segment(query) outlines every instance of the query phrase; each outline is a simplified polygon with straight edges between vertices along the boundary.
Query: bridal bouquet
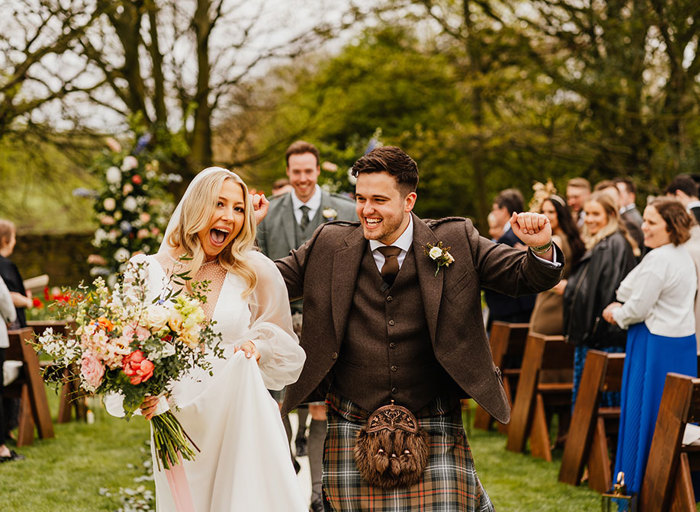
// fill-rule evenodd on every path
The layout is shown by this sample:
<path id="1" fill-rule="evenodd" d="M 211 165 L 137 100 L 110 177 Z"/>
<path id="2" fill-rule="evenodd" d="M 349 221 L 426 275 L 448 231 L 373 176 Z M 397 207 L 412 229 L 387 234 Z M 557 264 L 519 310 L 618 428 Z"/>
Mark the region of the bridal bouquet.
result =
<path id="1" fill-rule="evenodd" d="M 127 420 L 133 415 L 147 396 L 168 396 L 174 382 L 194 367 L 211 371 L 211 364 L 205 357 L 205 352 L 222 358 L 223 352 L 219 345 L 220 335 L 212 329 L 213 323 L 206 320 L 202 307 L 208 282 L 192 283 L 192 292 L 185 293 L 184 282 L 190 280 L 186 273 L 173 275 L 170 281 L 180 286 L 176 292 L 171 285 L 154 301 L 147 300 L 144 263 L 129 263 L 122 283 L 109 290 L 102 278 L 96 278 L 91 289 L 82 286 L 72 302 L 67 304 L 75 324 L 73 332 L 66 336 L 54 332 L 49 328 L 35 340 L 35 347 L 52 357 L 56 366 L 72 371 L 84 390 L 101 395 L 115 393 L 123 396 L 123 407 Z M 158 460 L 166 470 L 179 462 L 179 456 L 192 461 L 197 448 L 171 411 L 152 417 L 154 443 Z M 60 379 L 63 373 L 53 371 L 44 375 L 55 380 Z"/>

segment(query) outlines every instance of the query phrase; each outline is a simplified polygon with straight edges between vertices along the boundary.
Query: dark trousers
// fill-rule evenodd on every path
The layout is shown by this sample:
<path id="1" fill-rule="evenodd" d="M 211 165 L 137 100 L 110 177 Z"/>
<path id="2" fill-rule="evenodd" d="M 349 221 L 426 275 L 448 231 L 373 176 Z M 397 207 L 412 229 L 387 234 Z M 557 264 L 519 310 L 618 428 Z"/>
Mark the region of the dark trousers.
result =
<path id="1" fill-rule="evenodd" d="M 0 446 L 5 444 L 6 437 L 8 429 L 7 420 L 6 416 L 4 412 L 4 400 L 3 396 L 4 392 L 3 375 L 2 371 L 5 358 L 5 348 L 0 348 Z"/>

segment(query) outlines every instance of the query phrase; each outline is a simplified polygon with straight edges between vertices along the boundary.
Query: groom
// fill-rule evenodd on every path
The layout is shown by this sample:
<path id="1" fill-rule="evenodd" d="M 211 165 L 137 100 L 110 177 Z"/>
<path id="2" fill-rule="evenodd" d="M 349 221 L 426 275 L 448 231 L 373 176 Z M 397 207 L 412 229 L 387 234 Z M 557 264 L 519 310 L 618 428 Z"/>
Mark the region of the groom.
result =
<path id="1" fill-rule="evenodd" d="M 460 398 L 469 395 L 497 419 L 506 423 L 511 415 L 498 370 L 493 364 L 481 316 L 480 286 L 518 295 L 549 289 L 558 282 L 563 255 L 551 242 L 551 228 L 545 216 L 532 213 L 512 215 L 511 228 L 529 249 L 522 252 L 480 237 L 470 221 L 459 217 L 426 222 L 412 213 L 417 197 L 418 170 L 415 162 L 398 147 L 379 147 L 358 160 L 352 168 L 356 178 L 356 211 L 361 223 L 338 222 L 322 225 L 307 243 L 276 263 L 286 282 L 290 298 L 304 297 L 302 346 L 308 357 L 300 379 L 288 388 L 282 410 L 286 413 L 301 403 L 325 399 L 328 407 L 328 428 L 324 460 L 323 486 L 328 510 L 451 510 L 486 511 L 494 509 L 476 474 L 461 419 Z M 411 411 L 427 437 L 428 459 L 417 484 L 387 489 L 384 485 L 370 484 L 361 475 L 354 457 L 356 437 L 373 411 L 392 402 Z M 427 252 L 433 247 L 443 247 L 434 251 L 435 260 Z"/>

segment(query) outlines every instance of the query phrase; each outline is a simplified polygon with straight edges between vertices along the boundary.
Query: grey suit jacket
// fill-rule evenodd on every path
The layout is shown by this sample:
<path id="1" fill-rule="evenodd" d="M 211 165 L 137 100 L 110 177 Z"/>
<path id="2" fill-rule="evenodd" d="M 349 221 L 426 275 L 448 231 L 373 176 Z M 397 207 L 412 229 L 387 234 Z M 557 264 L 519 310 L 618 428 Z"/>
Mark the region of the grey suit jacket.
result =
<path id="1" fill-rule="evenodd" d="M 257 228 L 257 240 L 259 248 L 265 255 L 274 260 L 289 255 L 290 251 L 297 248 L 295 241 L 295 219 L 291 192 L 271 198 L 269 211 L 267 215 Z M 322 214 L 312 227 L 317 228 L 320 224 L 333 220 L 340 220 L 353 221 L 357 220 L 354 201 L 348 198 L 321 190 L 321 213 L 325 210 L 335 210 L 338 216 L 325 218 Z M 311 219 L 312 224 L 316 219 Z"/>
<path id="2" fill-rule="evenodd" d="M 636 241 L 640 251 L 644 252 L 644 236 L 641 227 L 643 219 L 639 211 L 635 208 L 622 213 L 621 217 L 631 237 Z"/>
<path id="3" fill-rule="evenodd" d="M 451 218 L 435 221 L 423 221 L 414 215 L 414 238 L 412 248 L 415 254 L 418 280 L 431 340 L 437 360 L 465 393 L 473 398 L 498 420 L 505 423 L 510 419 L 510 408 L 502 386 L 499 369 L 495 368 L 483 325 L 480 290 L 482 286 L 512 295 L 533 294 L 553 287 L 560 278 L 561 268 L 540 261 L 532 253 L 494 243 L 479 235 L 469 219 Z M 290 300 L 303 296 L 305 305 L 301 344 L 307 354 L 307 359 L 299 380 L 287 388 L 283 409 L 284 414 L 303 402 L 323 399 L 328 388 L 327 377 L 339 357 L 362 258 L 368 244 L 358 223 L 328 223 L 317 229 L 312 238 L 289 256 L 275 261 L 287 285 Z M 425 254 L 426 243 L 434 245 L 441 240 L 454 258 L 454 262 L 436 273 L 436 263 Z M 557 261 L 564 263 L 564 256 L 557 247 Z"/>

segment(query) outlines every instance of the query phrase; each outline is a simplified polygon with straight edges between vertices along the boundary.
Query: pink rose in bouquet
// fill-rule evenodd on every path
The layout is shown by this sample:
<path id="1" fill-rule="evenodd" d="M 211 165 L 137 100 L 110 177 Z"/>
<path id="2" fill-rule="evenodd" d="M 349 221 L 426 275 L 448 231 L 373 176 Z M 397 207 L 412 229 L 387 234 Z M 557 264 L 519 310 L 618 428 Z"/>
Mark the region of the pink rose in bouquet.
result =
<path id="1" fill-rule="evenodd" d="M 98 388 L 102 382 L 105 370 L 103 365 L 95 355 L 88 351 L 84 351 L 82 357 L 80 367 L 81 374 L 83 377 L 86 383 L 94 389 Z"/>
<path id="2" fill-rule="evenodd" d="M 153 376 L 154 364 L 143 356 L 142 351 L 137 350 L 125 357 L 123 361 L 124 365 L 123 370 L 126 375 L 130 377 L 131 384 L 136 385 L 146 381 Z"/>

